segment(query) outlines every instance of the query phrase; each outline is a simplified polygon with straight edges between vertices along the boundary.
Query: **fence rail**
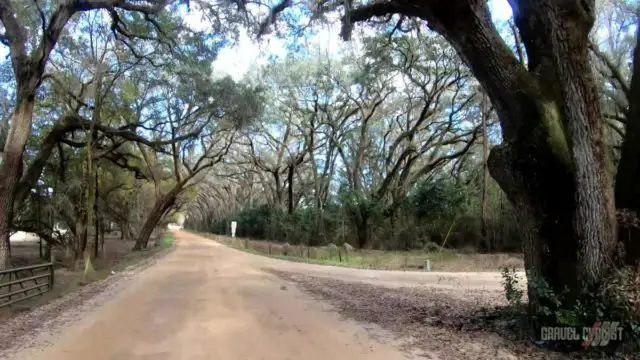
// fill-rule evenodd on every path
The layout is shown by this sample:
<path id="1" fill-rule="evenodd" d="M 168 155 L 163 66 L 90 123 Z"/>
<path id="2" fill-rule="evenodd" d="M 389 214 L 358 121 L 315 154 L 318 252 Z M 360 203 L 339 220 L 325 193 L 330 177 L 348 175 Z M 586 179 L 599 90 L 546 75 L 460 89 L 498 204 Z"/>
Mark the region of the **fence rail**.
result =
<path id="1" fill-rule="evenodd" d="M 0 308 L 14 304 L 37 296 L 41 296 L 45 293 L 52 290 L 54 282 L 54 260 L 48 263 L 27 266 L 0 271 Z M 14 289 L 19 286 L 19 289 Z"/>

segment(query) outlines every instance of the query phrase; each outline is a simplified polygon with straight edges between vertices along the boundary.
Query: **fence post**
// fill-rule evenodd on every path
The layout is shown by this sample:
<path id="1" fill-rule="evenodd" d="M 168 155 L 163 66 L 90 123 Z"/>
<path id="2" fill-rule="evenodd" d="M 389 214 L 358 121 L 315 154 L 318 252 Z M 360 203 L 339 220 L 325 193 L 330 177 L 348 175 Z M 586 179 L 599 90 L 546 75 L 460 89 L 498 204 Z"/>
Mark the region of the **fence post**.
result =
<path id="1" fill-rule="evenodd" d="M 51 291 L 53 288 L 55 272 L 54 268 L 55 266 L 55 257 L 52 250 L 51 255 L 51 264 L 49 268 L 49 290 Z"/>
<path id="2" fill-rule="evenodd" d="M 431 264 L 429 259 L 426 259 L 424 265 L 424 271 L 429 272 L 431 271 Z"/>

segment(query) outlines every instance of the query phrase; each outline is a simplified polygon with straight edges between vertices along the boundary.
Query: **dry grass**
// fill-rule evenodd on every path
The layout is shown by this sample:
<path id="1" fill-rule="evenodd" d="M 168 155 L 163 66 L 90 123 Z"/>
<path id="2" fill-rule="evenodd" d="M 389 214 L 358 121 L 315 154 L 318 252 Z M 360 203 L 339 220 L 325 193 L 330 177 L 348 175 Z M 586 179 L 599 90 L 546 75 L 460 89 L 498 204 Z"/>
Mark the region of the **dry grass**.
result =
<path id="1" fill-rule="evenodd" d="M 449 249 L 430 251 L 394 251 L 362 250 L 347 252 L 343 249 L 338 250 L 327 247 L 310 247 L 294 245 L 286 249 L 283 244 L 207 234 L 198 234 L 217 241 L 231 247 L 254 253 L 278 258 L 286 260 L 348 267 L 359 268 L 389 270 L 422 270 L 428 259 L 432 271 L 459 272 L 488 271 L 498 271 L 505 267 L 520 269 L 524 267 L 522 255 L 518 254 L 499 253 L 493 254 L 481 254 Z"/>
<path id="2" fill-rule="evenodd" d="M 0 320 L 9 318 L 19 313 L 24 312 L 45 304 L 53 300 L 75 291 L 92 282 L 104 279 L 110 275 L 112 271 L 120 271 L 126 267 L 146 258 L 171 245 L 172 241 L 166 246 L 162 245 L 156 249 L 154 241 L 150 239 L 149 250 L 137 252 L 131 251 L 135 241 L 121 239 L 115 236 L 105 236 L 104 250 L 97 259 L 92 257 L 92 262 L 95 272 L 86 277 L 82 269 L 73 269 L 65 259 L 64 250 L 55 248 L 54 255 L 56 259 L 55 274 L 55 282 L 52 290 L 41 295 L 0 309 Z M 48 262 L 39 257 L 39 242 L 18 242 L 12 244 L 12 267 L 19 267 Z M 12 290 L 19 290 L 18 286 L 12 286 Z M 1 292 L 8 292 L 9 288 L 4 288 Z M 20 277 L 31 276 L 29 275 L 21 275 Z M 24 287 L 30 287 L 27 283 Z M 8 280 L 8 278 L 0 281 Z"/>

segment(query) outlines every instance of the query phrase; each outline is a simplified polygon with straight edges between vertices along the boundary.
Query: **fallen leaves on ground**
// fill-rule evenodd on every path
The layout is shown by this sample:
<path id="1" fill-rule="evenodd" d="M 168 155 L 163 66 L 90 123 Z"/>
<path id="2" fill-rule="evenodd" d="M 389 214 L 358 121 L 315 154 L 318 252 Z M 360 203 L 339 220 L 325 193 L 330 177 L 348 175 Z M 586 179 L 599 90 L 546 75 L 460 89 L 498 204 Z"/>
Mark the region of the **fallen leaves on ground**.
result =
<path id="1" fill-rule="evenodd" d="M 430 359 L 452 360 L 479 359 L 496 360 L 505 359 L 554 359 L 580 358 L 578 353 L 572 356 L 536 348 L 521 331 L 516 321 L 507 319 L 499 315 L 500 309 L 506 305 L 504 297 L 500 292 L 459 288 L 454 290 L 438 289 L 427 287 L 390 288 L 363 283 L 347 282 L 331 278 L 310 276 L 297 273 L 272 270 L 265 270 L 296 284 L 302 289 L 328 302 L 345 317 L 362 322 L 375 324 L 388 331 L 401 342 L 401 346 L 407 349 L 420 349 L 423 357 Z"/>

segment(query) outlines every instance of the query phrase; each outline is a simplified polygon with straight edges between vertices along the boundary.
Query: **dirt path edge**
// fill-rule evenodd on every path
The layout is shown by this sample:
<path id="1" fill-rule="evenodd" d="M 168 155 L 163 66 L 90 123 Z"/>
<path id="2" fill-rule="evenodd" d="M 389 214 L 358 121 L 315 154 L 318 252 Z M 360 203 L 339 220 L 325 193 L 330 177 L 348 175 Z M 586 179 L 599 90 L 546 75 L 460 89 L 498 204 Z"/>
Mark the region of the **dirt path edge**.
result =
<path id="1" fill-rule="evenodd" d="M 113 274 L 104 279 L 92 282 L 84 286 L 80 290 L 72 292 L 41 306 L 29 310 L 0 323 L 0 360 L 10 360 L 23 349 L 37 346 L 43 348 L 51 345 L 56 336 L 67 324 L 80 320 L 83 316 L 97 307 L 107 302 L 129 285 L 135 276 L 152 266 L 175 250 L 175 244 L 169 248 L 160 250 L 146 258 L 136 262 Z"/>

